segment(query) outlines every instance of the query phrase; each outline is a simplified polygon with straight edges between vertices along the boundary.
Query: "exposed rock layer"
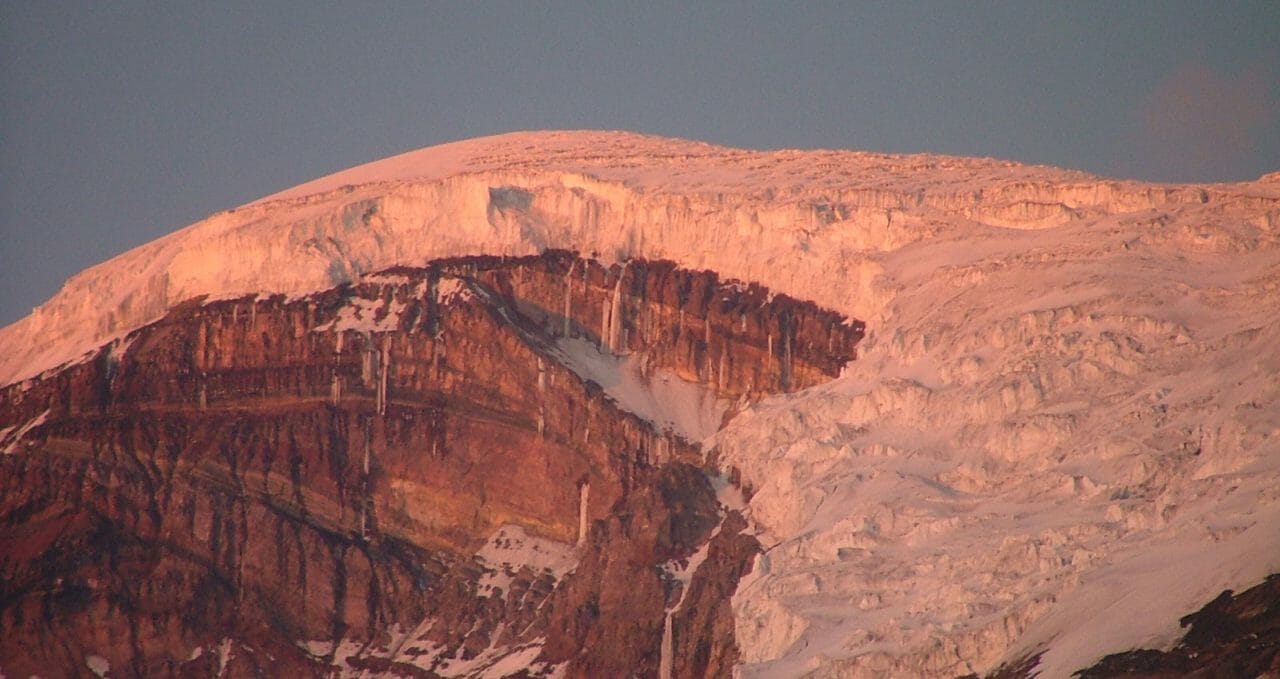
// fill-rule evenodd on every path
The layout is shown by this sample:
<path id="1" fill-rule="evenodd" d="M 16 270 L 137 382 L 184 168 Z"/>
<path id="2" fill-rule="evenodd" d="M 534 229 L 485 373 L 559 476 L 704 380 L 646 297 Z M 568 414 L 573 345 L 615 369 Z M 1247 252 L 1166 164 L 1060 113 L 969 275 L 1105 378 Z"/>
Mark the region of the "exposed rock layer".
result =
<path id="1" fill-rule="evenodd" d="M 636 261 L 609 268 L 559 251 L 538 257 L 454 259 L 370 276 L 358 283 L 299 299 L 276 297 L 188 303 L 82 362 L 0 391 L 0 416 L 11 453 L 0 458 L 0 666 L 6 673 L 82 673 L 100 658 L 118 675 L 201 674 L 225 665 L 234 674 L 371 670 L 447 676 L 521 669 L 578 676 L 728 675 L 737 657 L 728 600 L 758 547 L 740 516 L 718 504 L 697 444 L 626 411 L 604 386 L 573 371 L 569 352 L 627 353 L 642 372 L 669 371 L 702 385 L 711 396 L 743 403 L 831 378 L 851 359 L 863 326 L 815 306 L 663 262 Z M 701 549 L 700 563 L 686 583 L 665 574 L 664 563 L 685 563 Z"/>

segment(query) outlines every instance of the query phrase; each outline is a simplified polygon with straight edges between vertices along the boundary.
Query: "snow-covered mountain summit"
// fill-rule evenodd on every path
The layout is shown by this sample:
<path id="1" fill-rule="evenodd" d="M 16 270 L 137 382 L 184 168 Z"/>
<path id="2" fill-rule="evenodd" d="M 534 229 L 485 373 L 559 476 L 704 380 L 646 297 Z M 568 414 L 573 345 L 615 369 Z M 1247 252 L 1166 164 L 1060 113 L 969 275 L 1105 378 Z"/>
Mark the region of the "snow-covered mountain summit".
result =
<path id="1" fill-rule="evenodd" d="M 367 271 L 444 256 L 475 253 L 526 254 L 552 246 L 612 257 L 643 256 L 668 259 L 746 279 L 769 280 L 773 286 L 866 318 L 883 308 L 884 295 L 871 284 L 881 269 L 870 257 L 963 225 L 1030 229 L 1093 220 L 1106 215 L 1172 207 L 1212 214 L 1245 206 L 1256 219 L 1272 220 L 1280 186 L 1262 183 L 1206 187 L 1153 185 L 1104 180 L 1077 172 L 989 160 L 923 155 L 902 156 L 841 151 L 747 151 L 682 140 L 612 132 L 533 132 L 502 135 L 430 147 L 350 169 L 213 216 L 74 276 L 57 295 L 28 316 L 0 331 L 0 385 L 63 363 L 160 315 L 177 302 L 203 294 L 214 298 L 254 292 L 302 293 L 349 280 Z"/>
<path id="2" fill-rule="evenodd" d="M 195 297 L 226 298 L 257 292 L 300 295 L 394 265 L 464 254 L 528 254 L 559 247 L 608 260 L 667 259 L 819 303 L 867 323 L 868 337 L 840 380 L 763 402 L 730 421 L 711 442 L 722 464 L 735 466 L 755 492 L 746 508 L 767 550 L 733 600 L 745 676 L 954 676 L 1041 654 L 1043 676 L 1062 677 L 1112 651 L 1173 642 L 1180 618 L 1228 588 L 1241 589 L 1280 569 L 1280 309 L 1280 185 L 1272 176 L 1240 185 L 1155 185 L 991 160 L 828 151 L 746 151 L 622 132 L 515 133 L 431 147 L 338 173 L 220 214 L 83 272 L 29 317 L 0 331 L 0 384 L 9 384 L 79 356 Z"/>

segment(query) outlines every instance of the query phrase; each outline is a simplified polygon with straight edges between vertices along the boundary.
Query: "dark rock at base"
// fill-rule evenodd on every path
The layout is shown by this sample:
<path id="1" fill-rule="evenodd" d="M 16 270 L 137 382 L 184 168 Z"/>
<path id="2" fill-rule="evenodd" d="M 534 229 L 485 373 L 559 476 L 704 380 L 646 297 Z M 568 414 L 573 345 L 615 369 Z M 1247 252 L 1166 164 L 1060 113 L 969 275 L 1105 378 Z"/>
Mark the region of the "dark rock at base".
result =
<path id="1" fill-rule="evenodd" d="M 1110 677 L 1160 678 L 1171 677 L 1195 677 L 1205 679 L 1230 679 L 1247 677 L 1280 676 L 1280 574 L 1272 574 L 1264 582 L 1236 595 L 1228 589 L 1201 609 L 1180 619 L 1182 627 L 1190 627 L 1181 641 L 1170 651 L 1142 649 L 1107 656 L 1093 666 L 1075 674 L 1084 679 L 1100 679 Z"/>

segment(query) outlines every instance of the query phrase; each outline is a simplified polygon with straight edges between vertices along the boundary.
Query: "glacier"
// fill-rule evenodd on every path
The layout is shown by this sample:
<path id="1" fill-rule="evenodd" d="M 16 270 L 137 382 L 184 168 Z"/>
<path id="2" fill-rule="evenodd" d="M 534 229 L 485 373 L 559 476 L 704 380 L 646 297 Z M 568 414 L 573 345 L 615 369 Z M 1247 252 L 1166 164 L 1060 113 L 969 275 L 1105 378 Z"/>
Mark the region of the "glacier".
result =
<path id="1" fill-rule="evenodd" d="M 1079 172 L 986 159 L 832 151 L 752 151 L 618 132 L 521 132 L 428 148 L 360 166 L 221 213 L 78 274 L 51 300 L 0 332 L 0 384 L 12 384 L 84 357 L 192 298 L 221 299 L 255 293 L 302 295 L 390 267 L 467 254 L 520 255 L 561 247 L 610 261 L 666 259 L 810 300 L 866 322 L 869 335 L 839 380 L 745 408 L 705 442 L 723 467 L 737 469 L 750 492 L 745 508 L 766 549 L 733 599 L 743 676 L 956 676 L 1039 655 L 1041 677 L 1063 677 L 1111 652 L 1175 642 L 1180 618 L 1228 588 L 1241 589 L 1280 569 L 1280 292 L 1280 173 L 1238 184 L 1170 185 L 1101 178 Z"/>

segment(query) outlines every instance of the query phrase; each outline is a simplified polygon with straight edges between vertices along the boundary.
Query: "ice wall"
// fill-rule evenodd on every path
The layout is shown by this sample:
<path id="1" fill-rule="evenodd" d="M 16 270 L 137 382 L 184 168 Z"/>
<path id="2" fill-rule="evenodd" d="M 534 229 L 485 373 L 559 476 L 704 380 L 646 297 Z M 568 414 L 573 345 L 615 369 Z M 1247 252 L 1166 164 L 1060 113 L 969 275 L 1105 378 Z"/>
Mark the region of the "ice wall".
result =
<path id="1" fill-rule="evenodd" d="M 515 133 L 424 149 L 349 170 L 212 217 L 78 274 L 52 299 L 0 333 L 0 383 L 10 383 L 71 360 L 111 338 L 159 317 L 174 304 L 202 294 L 214 298 L 256 292 L 302 293 L 323 288 L 393 264 L 416 265 L 437 257 L 466 254 L 529 254 L 551 246 L 614 259 L 635 256 L 673 259 L 685 267 L 714 269 L 723 276 L 767 282 L 772 288 L 874 322 L 891 294 L 878 287 L 880 253 L 961 229 L 991 227 L 1040 228 L 1095 219 L 1106 214 L 1243 204 L 1272 227 L 1276 224 L 1276 184 L 1205 187 L 1161 186 L 1103 180 L 1079 173 L 979 159 L 824 151 L 755 152 L 625 133 Z"/>

